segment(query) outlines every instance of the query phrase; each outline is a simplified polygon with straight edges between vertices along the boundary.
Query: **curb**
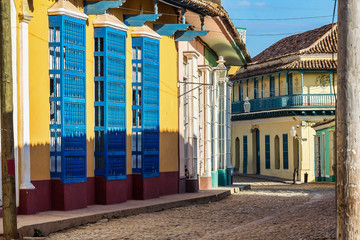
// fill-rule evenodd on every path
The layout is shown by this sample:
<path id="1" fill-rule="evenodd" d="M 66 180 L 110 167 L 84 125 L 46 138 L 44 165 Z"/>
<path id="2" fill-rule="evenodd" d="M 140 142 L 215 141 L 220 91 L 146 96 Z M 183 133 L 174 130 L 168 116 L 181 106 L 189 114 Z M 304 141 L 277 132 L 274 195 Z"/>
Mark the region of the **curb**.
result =
<path id="1" fill-rule="evenodd" d="M 33 238 L 35 229 L 40 232 L 44 237 L 52 233 L 90 223 L 95 223 L 103 219 L 112 219 L 121 218 L 144 213 L 149 213 L 161 211 L 168 209 L 187 206 L 197 204 L 202 204 L 219 201 L 224 199 L 233 194 L 242 191 L 251 189 L 251 185 L 244 185 L 242 186 L 237 186 L 219 193 L 207 196 L 176 201 L 165 203 L 161 203 L 149 206 L 137 207 L 122 210 L 105 212 L 87 216 L 75 217 L 64 220 L 43 223 L 25 226 L 18 229 L 19 235 L 24 238 L 31 239 L 36 239 L 35 237 Z"/>

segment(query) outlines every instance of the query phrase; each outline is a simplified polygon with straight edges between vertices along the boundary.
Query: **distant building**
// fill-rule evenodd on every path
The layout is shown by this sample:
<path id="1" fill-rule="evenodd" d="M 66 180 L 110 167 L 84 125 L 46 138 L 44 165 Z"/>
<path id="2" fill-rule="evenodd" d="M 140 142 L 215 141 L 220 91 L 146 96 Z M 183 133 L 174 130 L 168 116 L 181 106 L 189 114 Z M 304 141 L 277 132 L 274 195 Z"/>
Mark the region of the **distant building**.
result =
<path id="1" fill-rule="evenodd" d="M 310 126 L 321 121 L 334 118 L 335 110 L 337 43 L 337 23 L 333 26 L 329 24 L 322 27 L 299 34 L 287 37 L 274 44 L 255 57 L 252 62 L 245 67 L 240 69 L 231 79 L 233 86 L 233 99 L 231 115 L 232 145 L 232 162 L 236 169 L 242 173 L 266 175 L 292 179 L 294 170 L 298 169 L 300 181 L 304 179 L 306 173 L 309 181 L 315 181 L 315 159 L 314 140 L 315 130 Z"/>
<path id="2" fill-rule="evenodd" d="M 326 181 L 333 182 L 335 181 L 335 170 L 336 146 L 335 123 L 335 119 L 331 119 L 314 124 L 313 127 L 317 134 L 314 136 L 315 158 L 315 181 L 318 182 Z"/>

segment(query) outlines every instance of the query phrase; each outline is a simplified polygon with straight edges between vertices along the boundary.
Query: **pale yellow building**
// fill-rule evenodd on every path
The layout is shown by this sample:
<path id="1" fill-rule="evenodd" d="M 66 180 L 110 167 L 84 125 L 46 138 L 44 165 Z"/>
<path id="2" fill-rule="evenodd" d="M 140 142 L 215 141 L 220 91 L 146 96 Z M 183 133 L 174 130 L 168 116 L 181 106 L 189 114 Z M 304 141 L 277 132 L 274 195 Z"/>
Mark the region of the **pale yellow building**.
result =
<path id="1" fill-rule="evenodd" d="M 299 173 L 299 181 L 314 181 L 314 139 L 315 131 L 311 126 L 317 122 L 334 118 L 335 112 L 337 37 L 337 24 L 330 24 L 319 28 L 285 38 L 272 45 L 254 58 L 252 63 L 248 64 L 246 68 L 242 68 L 230 79 L 234 83 L 233 90 L 231 127 L 232 159 L 233 166 L 241 173 L 266 175 L 288 179 L 292 179 L 296 168 Z"/>

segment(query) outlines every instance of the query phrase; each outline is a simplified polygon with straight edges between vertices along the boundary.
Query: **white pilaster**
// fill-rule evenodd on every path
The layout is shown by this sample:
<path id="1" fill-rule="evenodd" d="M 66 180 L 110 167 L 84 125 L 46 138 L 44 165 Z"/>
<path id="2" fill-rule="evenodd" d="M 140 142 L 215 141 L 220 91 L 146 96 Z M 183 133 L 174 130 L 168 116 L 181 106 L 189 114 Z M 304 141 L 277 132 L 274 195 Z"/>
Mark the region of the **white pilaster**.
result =
<path id="1" fill-rule="evenodd" d="M 20 22 L 19 38 L 20 40 L 20 118 L 21 124 L 20 133 L 22 145 L 21 152 L 21 180 L 20 189 L 33 189 L 35 188 L 31 182 L 30 169 L 30 143 L 29 104 L 29 54 L 28 25 L 32 17 L 28 14 L 24 14 Z"/>
<path id="2" fill-rule="evenodd" d="M 219 93 L 218 80 L 215 73 L 213 75 L 213 125 L 213 171 L 218 171 L 219 165 L 219 121 L 218 123 L 219 117 Z"/>
<path id="3" fill-rule="evenodd" d="M 205 176 L 210 178 L 211 174 L 211 170 L 212 166 L 211 161 L 212 156 L 211 139 L 211 133 L 212 127 L 211 120 L 211 85 L 210 87 L 211 81 L 210 74 L 212 70 L 210 66 L 202 66 L 198 68 L 203 72 L 204 76 L 204 83 L 206 84 L 204 88 L 205 89 L 204 94 L 205 94 L 204 103 L 205 118 L 204 119 L 204 129 L 205 137 L 204 135 L 205 153 Z"/>
<path id="4" fill-rule="evenodd" d="M 198 140 L 199 138 L 199 92 L 198 88 L 199 80 L 197 68 L 197 60 L 199 56 L 196 52 L 184 52 L 184 56 L 186 56 L 188 61 L 189 66 L 188 82 L 186 85 L 186 96 L 185 96 L 187 107 L 187 111 L 186 113 L 188 121 L 186 129 L 187 137 L 185 140 L 186 145 L 185 150 L 187 154 L 187 159 L 188 169 L 190 174 L 190 178 L 197 179 L 198 172 L 198 168 L 199 150 L 198 152 L 199 144 Z"/>
<path id="5" fill-rule="evenodd" d="M 226 168 L 232 168 L 231 153 L 231 89 L 233 85 L 231 82 L 227 82 L 226 85 L 226 113 L 225 111 L 226 119 L 226 123 L 225 121 L 226 129 L 226 139 L 225 137 L 226 143 L 225 141 L 226 149 Z"/>

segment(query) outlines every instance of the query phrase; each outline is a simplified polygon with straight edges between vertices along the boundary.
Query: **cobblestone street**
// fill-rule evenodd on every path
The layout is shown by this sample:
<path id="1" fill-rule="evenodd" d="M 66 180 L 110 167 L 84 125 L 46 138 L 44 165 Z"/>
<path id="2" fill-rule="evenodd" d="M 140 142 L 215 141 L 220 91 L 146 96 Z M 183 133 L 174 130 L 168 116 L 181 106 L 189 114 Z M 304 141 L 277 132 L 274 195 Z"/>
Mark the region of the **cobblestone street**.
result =
<path id="1" fill-rule="evenodd" d="M 249 178 L 239 177 L 234 179 L 234 183 L 251 184 L 252 190 L 239 192 L 219 202 L 210 202 L 206 204 L 196 205 L 167 210 L 159 212 L 138 215 L 120 219 L 102 220 L 96 223 L 68 230 L 50 235 L 47 239 L 173 239 L 336 239 L 336 216 L 334 184 L 311 184 L 292 185 Z"/>

